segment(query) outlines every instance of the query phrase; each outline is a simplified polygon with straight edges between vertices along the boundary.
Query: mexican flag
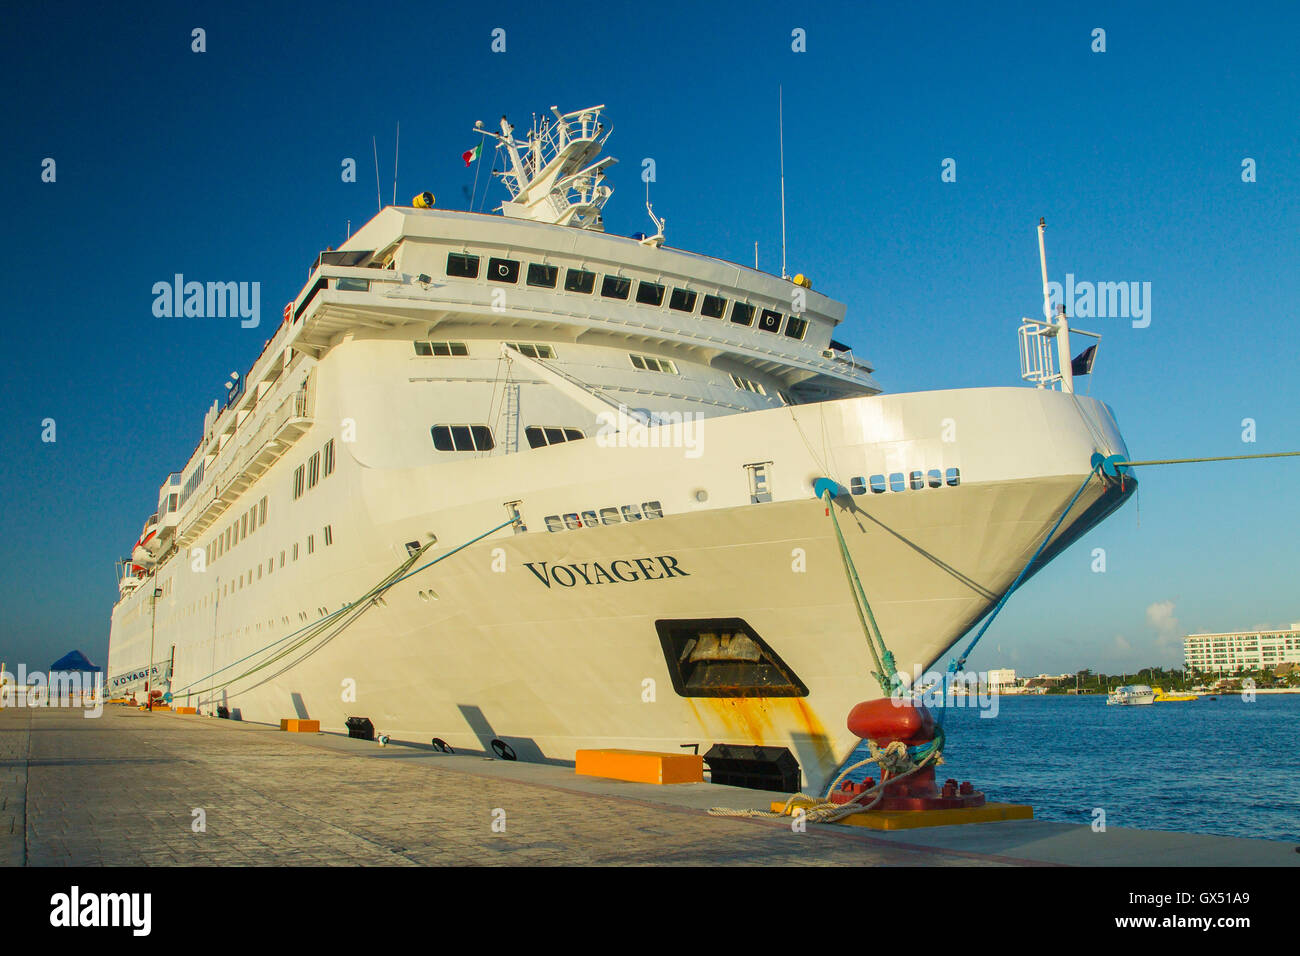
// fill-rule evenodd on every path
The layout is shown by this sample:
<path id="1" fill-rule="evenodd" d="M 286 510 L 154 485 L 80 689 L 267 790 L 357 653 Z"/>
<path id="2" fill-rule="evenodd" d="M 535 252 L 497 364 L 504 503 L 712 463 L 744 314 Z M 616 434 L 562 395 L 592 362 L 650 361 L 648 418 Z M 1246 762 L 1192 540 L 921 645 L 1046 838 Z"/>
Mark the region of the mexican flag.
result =
<path id="1" fill-rule="evenodd" d="M 481 152 L 481 144 L 472 149 L 463 153 L 462 156 L 466 167 L 470 166 L 471 164 L 479 159 Z"/>

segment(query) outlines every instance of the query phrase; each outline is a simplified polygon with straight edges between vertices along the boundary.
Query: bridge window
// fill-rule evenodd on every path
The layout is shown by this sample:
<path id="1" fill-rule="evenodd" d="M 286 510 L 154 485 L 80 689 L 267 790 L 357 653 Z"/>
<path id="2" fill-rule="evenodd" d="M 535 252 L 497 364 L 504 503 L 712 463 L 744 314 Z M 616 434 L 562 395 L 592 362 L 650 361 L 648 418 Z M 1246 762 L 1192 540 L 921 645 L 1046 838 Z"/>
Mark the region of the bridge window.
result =
<path id="1" fill-rule="evenodd" d="M 496 258 L 490 258 L 486 277 L 491 281 L 506 283 L 517 283 L 519 272 L 520 263 L 516 260 Z"/>
<path id="2" fill-rule="evenodd" d="M 468 355 L 467 345 L 463 342 L 438 342 L 414 341 L 414 348 L 417 356 L 430 356 L 445 357 L 449 356 L 464 357 Z"/>
<path id="3" fill-rule="evenodd" d="M 546 426 L 530 426 L 525 429 L 525 435 L 531 449 L 584 439 L 585 435 L 581 430 L 574 428 Z"/>
<path id="4" fill-rule="evenodd" d="M 755 311 L 755 307 L 746 303 L 736 302 L 733 305 L 731 315 L 731 322 L 747 326 L 752 325 Z"/>
<path id="5" fill-rule="evenodd" d="M 645 304 L 658 307 L 662 305 L 664 296 L 665 286 L 655 283 L 640 281 L 637 286 L 636 301 L 641 304 Z"/>
<path id="6" fill-rule="evenodd" d="M 632 280 L 628 278 L 610 275 L 606 275 L 603 280 L 601 290 L 602 297 L 626 300 L 629 295 Z"/>
<path id="7" fill-rule="evenodd" d="M 480 257 L 461 253 L 449 253 L 447 263 L 447 275 L 451 277 L 478 278 Z"/>
<path id="8" fill-rule="evenodd" d="M 731 378 L 733 382 L 738 389 L 749 391 L 762 395 L 766 394 L 764 387 L 760 384 L 732 373 Z"/>
<path id="9" fill-rule="evenodd" d="M 694 311 L 697 295 L 694 291 L 678 288 L 674 288 L 670 298 L 669 304 L 671 309 L 690 313 Z"/>
<path id="10" fill-rule="evenodd" d="M 704 295 L 701 307 L 701 314 L 707 317 L 719 319 L 723 318 L 726 309 L 727 299 L 713 295 Z"/>
<path id="11" fill-rule="evenodd" d="M 487 425 L 439 425 L 430 428 L 435 448 L 440 451 L 486 451 L 494 448 L 494 439 Z"/>
<path id="12" fill-rule="evenodd" d="M 773 333 L 779 332 L 782 321 L 782 315 L 774 310 L 767 309 L 763 309 L 760 315 L 758 326 L 760 330 L 767 331 Z"/>
<path id="13" fill-rule="evenodd" d="M 567 269 L 563 288 L 567 291 L 590 295 L 594 289 L 596 274 L 588 271 L 576 269 Z"/>
<path id="14" fill-rule="evenodd" d="M 558 267 L 553 265 L 530 263 L 528 267 L 526 281 L 527 285 L 536 287 L 555 288 L 557 283 L 558 273 Z"/>
<path id="15" fill-rule="evenodd" d="M 791 315 L 788 319 L 786 324 L 785 335 L 797 340 L 803 340 L 807 327 L 807 320 L 796 316 Z"/>

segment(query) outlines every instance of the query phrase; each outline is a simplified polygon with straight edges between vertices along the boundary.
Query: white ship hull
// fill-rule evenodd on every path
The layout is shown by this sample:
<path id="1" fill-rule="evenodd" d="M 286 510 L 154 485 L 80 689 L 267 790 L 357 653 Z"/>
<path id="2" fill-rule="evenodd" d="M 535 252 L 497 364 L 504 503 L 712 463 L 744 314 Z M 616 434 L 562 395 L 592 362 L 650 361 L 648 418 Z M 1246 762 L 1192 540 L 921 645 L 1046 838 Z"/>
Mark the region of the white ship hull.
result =
<path id="1" fill-rule="evenodd" d="M 196 612 L 182 609 L 221 582 L 220 571 L 191 572 L 184 557 L 173 557 L 175 589 L 159 603 L 154 645 L 174 648 L 176 702 L 229 708 L 243 719 L 271 723 L 292 715 L 319 719 L 326 730 L 341 731 L 348 716 L 365 716 L 395 740 L 443 739 L 458 749 L 481 750 L 501 738 L 524 759 L 571 760 L 578 748 L 610 746 L 674 751 L 695 744 L 748 743 L 790 747 L 810 787 L 821 787 L 858 742 L 843 724 L 851 705 L 880 694 L 823 503 L 812 496 L 812 481 L 826 475 L 849 488 L 851 476 L 960 466 L 960 485 L 840 497 L 835 505 L 882 632 L 905 677 L 930 667 L 1008 588 L 1089 472 L 1092 453 L 1126 453 L 1108 410 L 1096 401 L 1044 390 L 980 389 L 869 397 L 709 419 L 701 432 L 707 453 L 691 459 L 679 448 L 615 448 L 590 440 L 523 453 L 420 468 L 368 468 L 342 444 L 337 473 L 292 508 L 273 497 L 266 537 L 249 561 L 272 559 L 274 570 Z M 743 618 L 808 688 L 805 697 L 680 697 L 674 690 L 655 621 L 686 618 Z M 402 542 L 437 535 L 422 564 L 506 520 L 503 502 L 519 500 L 528 533 L 499 532 L 395 587 L 337 634 L 332 629 L 253 674 L 221 686 L 294 642 L 263 648 L 361 596 L 402 562 Z M 548 534 L 542 517 L 649 499 L 663 502 L 664 518 Z M 150 653 L 147 596 L 137 592 L 115 611 L 110 673 Z M 1058 537 L 1069 541 L 1121 503 L 1126 493 L 1096 477 L 1072 510 Z M 773 501 L 750 504 L 744 464 L 771 461 Z M 314 552 L 280 568 L 278 552 L 315 528 Z M 333 545 L 322 545 L 320 527 L 329 522 Z"/>

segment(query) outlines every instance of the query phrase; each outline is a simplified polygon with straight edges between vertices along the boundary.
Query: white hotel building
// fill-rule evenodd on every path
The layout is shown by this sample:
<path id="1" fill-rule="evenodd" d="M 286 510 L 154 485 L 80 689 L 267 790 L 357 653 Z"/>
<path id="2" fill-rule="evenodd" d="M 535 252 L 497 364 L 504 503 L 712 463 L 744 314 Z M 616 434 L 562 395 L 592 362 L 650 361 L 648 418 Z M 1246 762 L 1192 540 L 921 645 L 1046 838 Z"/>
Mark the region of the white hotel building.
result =
<path id="1" fill-rule="evenodd" d="M 1186 635 L 1184 640 L 1185 664 L 1188 671 L 1219 673 L 1229 673 L 1275 666 L 1286 663 L 1300 663 L 1300 623 L 1295 623 L 1289 628 L 1223 633 Z"/>

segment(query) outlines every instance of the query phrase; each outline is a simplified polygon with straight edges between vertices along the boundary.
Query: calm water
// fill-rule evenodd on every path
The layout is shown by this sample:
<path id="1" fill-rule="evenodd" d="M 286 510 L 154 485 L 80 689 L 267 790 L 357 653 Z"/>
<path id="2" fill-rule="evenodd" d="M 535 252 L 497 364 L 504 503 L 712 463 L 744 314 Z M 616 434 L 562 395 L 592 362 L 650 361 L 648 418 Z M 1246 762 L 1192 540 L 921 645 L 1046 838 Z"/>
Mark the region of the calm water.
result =
<path id="1" fill-rule="evenodd" d="M 1031 804 L 1038 819 L 1090 824 L 1094 807 L 1105 809 L 1107 826 L 1187 831 L 1300 842 L 1300 753 L 1296 750 L 1300 722 L 1300 694 L 1261 695 L 1248 704 L 1238 696 L 1135 707 L 1107 706 L 1104 697 L 1025 696 L 1000 698 L 998 716 L 981 719 L 975 707 L 942 710 L 947 739 L 944 765 L 937 769 L 937 779 L 968 779 L 994 801 Z"/>

